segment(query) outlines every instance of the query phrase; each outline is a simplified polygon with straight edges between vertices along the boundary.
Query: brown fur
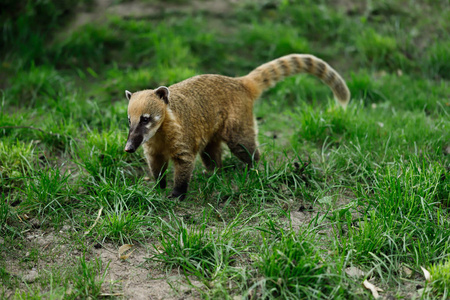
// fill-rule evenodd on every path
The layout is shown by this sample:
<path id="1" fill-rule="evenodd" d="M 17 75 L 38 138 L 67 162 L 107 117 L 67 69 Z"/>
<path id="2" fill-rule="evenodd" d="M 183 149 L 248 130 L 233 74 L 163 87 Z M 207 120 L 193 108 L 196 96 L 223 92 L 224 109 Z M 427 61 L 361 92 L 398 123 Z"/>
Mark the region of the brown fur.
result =
<path id="1" fill-rule="evenodd" d="M 218 75 L 202 75 L 193 77 L 169 87 L 168 104 L 161 99 L 160 90 L 145 90 L 132 94 L 128 109 L 130 120 L 130 129 L 129 142 L 139 129 L 139 118 L 144 114 L 161 117 L 151 125 L 150 130 L 140 126 L 141 130 L 155 131 L 154 135 L 143 145 L 145 155 L 155 178 L 160 178 L 160 185 L 165 188 L 166 182 L 163 176 L 170 159 L 174 162 L 175 170 L 173 197 L 184 196 L 193 171 L 195 159 L 199 152 L 206 169 L 211 171 L 222 166 L 221 156 L 222 152 L 221 143 L 226 143 L 233 154 L 246 163 L 250 165 L 260 157 L 256 139 L 256 125 L 253 115 L 253 104 L 263 91 L 288 76 L 302 72 L 311 73 L 329 85 L 339 103 L 345 107 L 350 99 L 350 93 L 344 81 L 336 71 L 323 61 L 311 55 L 292 54 L 267 63 L 257 68 L 246 76 L 235 78 Z"/>

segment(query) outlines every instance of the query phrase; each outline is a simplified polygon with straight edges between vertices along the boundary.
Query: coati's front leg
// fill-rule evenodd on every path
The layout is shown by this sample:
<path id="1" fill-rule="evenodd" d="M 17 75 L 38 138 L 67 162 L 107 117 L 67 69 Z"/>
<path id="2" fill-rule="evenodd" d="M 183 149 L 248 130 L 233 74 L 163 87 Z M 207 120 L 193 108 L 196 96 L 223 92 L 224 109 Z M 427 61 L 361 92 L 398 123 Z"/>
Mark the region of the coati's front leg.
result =
<path id="1" fill-rule="evenodd" d="M 222 150 L 221 141 L 222 140 L 218 139 L 216 140 L 212 140 L 205 148 L 201 153 L 201 155 L 200 155 L 204 165 L 207 170 L 212 172 L 215 168 L 220 169 L 222 166 Z"/>
<path id="2" fill-rule="evenodd" d="M 171 196 L 173 198 L 178 198 L 182 201 L 184 199 L 187 191 L 189 182 L 191 178 L 194 167 L 195 155 L 189 156 L 180 157 L 174 158 L 174 166 L 175 170 L 174 177 L 174 187 Z"/>
<path id="3" fill-rule="evenodd" d="M 147 159 L 149 164 L 149 166 L 156 182 L 157 181 L 159 180 L 159 185 L 162 189 L 166 188 L 167 183 L 166 180 L 166 175 L 165 175 L 168 165 L 169 159 L 165 157 L 166 156 L 159 154 L 155 154 L 157 155 L 147 155 Z"/>

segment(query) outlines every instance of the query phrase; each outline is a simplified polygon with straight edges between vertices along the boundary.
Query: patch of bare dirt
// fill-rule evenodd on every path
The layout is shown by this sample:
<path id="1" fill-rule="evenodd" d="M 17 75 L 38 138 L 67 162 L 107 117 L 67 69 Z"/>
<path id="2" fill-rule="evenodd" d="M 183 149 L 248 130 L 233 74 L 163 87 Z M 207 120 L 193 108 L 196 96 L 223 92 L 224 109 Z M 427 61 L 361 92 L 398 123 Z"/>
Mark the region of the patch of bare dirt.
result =
<path id="1" fill-rule="evenodd" d="M 16 289 L 23 291 L 40 290 L 44 293 L 52 288 L 45 283 L 50 276 L 68 276 L 78 266 L 80 257 L 84 254 L 88 262 L 95 258 L 100 258 L 106 275 L 102 288 L 102 295 L 118 296 L 123 299 L 199 299 L 199 293 L 189 284 L 182 273 L 177 270 L 164 271 L 162 266 L 155 263 L 148 263 L 146 258 L 153 256 L 151 250 L 142 246 L 133 246 L 134 252 L 125 260 L 119 258 L 118 247 L 112 244 L 105 244 L 101 245 L 88 241 L 81 243 L 75 243 L 79 234 L 74 232 L 72 226 L 64 225 L 62 229 L 58 231 L 50 230 L 32 229 L 24 233 L 24 238 L 12 246 L 7 244 L 11 242 L 6 238 L 0 240 L 0 250 L 4 246 L 8 246 L 7 251 L 2 251 L 3 267 L 11 279 L 16 283 L 13 288 L 5 291 L 6 298 L 10 298 L 16 293 Z M 193 278 L 189 278 L 190 283 L 200 288 L 202 284 Z"/>
<path id="2" fill-rule="evenodd" d="M 126 299 L 196 299 L 200 296 L 194 289 L 190 288 L 184 280 L 184 276 L 174 271 L 166 273 L 158 267 L 152 266 L 146 263 L 146 258 L 153 256 L 150 251 L 141 246 L 134 246 L 134 251 L 127 260 L 119 259 L 118 251 L 111 245 L 105 245 L 100 249 L 93 249 L 94 255 L 100 258 L 105 266 L 109 264 L 104 286 L 104 290 L 109 290 L 113 294 L 120 294 Z M 200 282 L 190 279 L 192 284 L 200 286 Z"/>
<path id="3" fill-rule="evenodd" d="M 115 15 L 123 17 L 142 18 L 160 18 L 163 14 L 170 13 L 187 14 L 200 11 L 214 15 L 221 16 L 231 10 L 234 4 L 238 2 L 237 0 L 230 0 L 226 1 L 220 0 L 197 0 L 179 3 L 173 2 L 173 3 L 161 1 L 129 1 L 122 3 L 117 3 L 113 0 L 95 0 L 92 10 L 79 12 L 67 28 L 59 33 L 56 39 L 56 41 L 70 34 L 83 25 L 105 21 L 108 15 Z"/>
<path id="4" fill-rule="evenodd" d="M 332 0 L 332 5 L 336 7 L 338 9 L 343 9 L 346 13 L 350 15 L 357 14 L 362 14 L 368 9 L 369 5 L 366 1 L 343 0 L 342 0 L 334 0 L 333 2 Z"/>
<path id="5" fill-rule="evenodd" d="M 163 13 L 189 13 L 201 11 L 219 15 L 229 11 L 232 6 L 232 2 L 237 2 L 235 1 L 209 0 L 203 1 L 189 1 L 185 3 L 169 3 L 161 1 L 162 2 L 128 2 L 110 6 L 106 11 L 107 13 L 126 17 L 136 17 L 157 16 Z"/>

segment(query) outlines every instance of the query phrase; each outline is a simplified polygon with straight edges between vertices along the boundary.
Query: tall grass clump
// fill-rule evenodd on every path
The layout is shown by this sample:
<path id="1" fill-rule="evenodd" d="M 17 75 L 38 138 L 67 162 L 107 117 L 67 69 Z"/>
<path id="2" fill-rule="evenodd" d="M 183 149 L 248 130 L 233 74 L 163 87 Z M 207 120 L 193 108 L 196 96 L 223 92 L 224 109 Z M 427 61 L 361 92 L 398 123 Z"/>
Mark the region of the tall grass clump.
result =
<path id="1" fill-rule="evenodd" d="M 13 142 L 7 139 L 2 139 L 0 142 L 0 171 L 1 189 L 10 188 L 21 184 L 25 178 L 31 176 L 36 162 L 35 146 L 31 143 L 26 144 L 19 141 Z"/>
<path id="2" fill-rule="evenodd" d="M 363 221 L 356 226 L 349 224 L 349 235 L 340 239 L 344 251 L 352 251 L 356 261 L 363 264 L 375 265 L 379 263 L 386 269 L 393 271 L 401 263 L 405 263 L 415 266 L 426 265 L 435 260 L 445 257 L 450 233 L 441 228 L 447 228 L 450 224 L 446 212 L 440 208 L 442 204 L 438 192 L 441 174 L 446 170 L 438 163 L 429 161 L 425 156 L 421 158 L 413 158 L 406 162 L 397 161 L 374 174 L 374 186 L 367 189 L 361 188 L 358 193 L 362 201 L 366 201 L 368 205 L 365 210 Z"/>
<path id="3" fill-rule="evenodd" d="M 195 224 L 189 225 L 182 219 L 172 214 L 169 221 L 160 220 L 161 227 L 159 229 L 159 245 L 155 247 L 155 255 L 150 260 L 164 263 L 168 268 L 181 267 L 185 274 L 195 275 L 201 280 L 212 281 L 233 266 L 246 247 L 248 241 L 245 241 L 246 233 L 248 229 L 245 225 L 246 221 L 241 218 L 242 210 L 237 215 L 227 226 L 223 227 L 211 228 L 208 224 L 211 220 L 214 210 L 204 209 L 201 216 L 196 220 Z"/>
<path id="4" fill-rule="evenodd" d="M 27 181 L 27 190 L 26 188 L 27 198 L 23 201 L 23 205 L 29 211 L 35 212 L 40 215 L 55 214 L 61 213 L 67 216 L 71 213 L 65 210 L 69 210 L 70 198 L 72 193 L 71 186 L 68 184 L 69 180 L 70 174 L 62 172 L 58 167 L 54 169 L 50 169 L 36 170 L 33 174 L 33 178 Z"/>
<path id="5" fill-rule="evenodd" d="M 114 210 L 106 209 L 104 215 L 102 223 L 98 227 L 97 231 L 98 237 L 101 237 L 103 241 L 108 240 L 123 244 L 141 240 L 153 231 L 150 230 L 152 223 L 148 221 L 149 217 L 144 215 L 144 212 L 137 212 L 127 211 L 117 203 L 114 206 Z"/>
<path id="6" fill-rule="evenodd" d="M 88 24 L 79 28 L 69 36 L 63 40 L 55 42 L 49 51 L 52 56 L 52 60 L 54 64 L 60 67 L 70 67 L 77 66 L 82 70 L 86 70 L 94 74 L 96 69 L 112 62 L 114 55 L 114 51 L 123 48 L 124 43 L 108 25 L 96 25 Z"/>
<path id="7" fill-rule="evenodd" d="M 119 132 L 111 131 L 98 132 L 94 131 L 88 135 L 84 146 L 80 151 L 80 163 L 95 181 L 102 180 L 113 180 L 117 170 L 122 170 L 130 164 L 127 161 L 129 158 L 123 150 L 124 144 L 126 137 Z"/>
<path id="8" fill-rule="evenodd" d="M 86 0 L 78 1 L 74 0 L 58 1 L 37 1 L 19 0 L 17 1 L 7 0 L 2 2 L 2 8 L 0 12 L 0 20 L 2 35 L 2 41 L 0 44 L 0 54 L 2 58 L 5 56 L 23 60 L 26 64 L 36 60 L 41 61 L 46 51 L 45 43 L 53 37 L 55 30 L 60 28 L 68 22 L 75 11 L 78 9 L 87 7 L 91 0 Z"/>
<path id="9" fill-rule="evenodd" d="M 297 234 L 286 233 L 278 240 L 273 241 L 263 237 L 263 246 L 259 262 L 256 263 L 260 274 L 263 276 L 263 280 L 256 284 L 261 290 L 262 298 L 282 298 L 286 299 L 325 298 L 335 296 L 343 292 L 339 286 L 339 277 L 330 273 L 330 267 L 321 257 L 318 250 L 313 244 L 306 234 Z"/>
<path id="10" fill-rule="evenodd" d="M 431 284 L 430 296 L 434 297 L 437 299 L 447 299 L 450 294 L 450 261 L 447 257 L 447 259 L 434 264 L 430 266 Z"/>
<path id="11" fill-rule="evenodd" d="M 109 263 L 105 266 L 100 258 L 96 258 L 89 262 L 83 254 L 79 259 L 79 263 L 76 267 L 76 272 L 73 276 L 73 298 L 96 298 L 100 297 L 102 290 L 102 285 L 105 280 L 106 275 L 109 267 Z"/>
<path id="12" fill-rule="evenodd" d="M 358 51 L 361 55 L 364 64 L 375 69 L 397 70 L 398 68 L 402 69 L 406 65 L 406 60 L 403 54 L 399 51 L 399 47 L 395 38 L 384 35 L 370 28 L 359 33 L 356 37 L 355 44 Z"/>
<path id="13" fill-rule="evenodd" d="M 54 99 L 60 97 L 65 91 L 66 83 L 64 79 L 56 69 L 47 65 L 39 66 L 32 64 L 29 68 L 18 71 L 15 75 L 11 77 L 10 82 L 11 88 L 6 91 L 6 98 L 9 103 L 16 106 L 21 107 L 35 106 L 37 103 L 42 105 L 45 104 L 48 99 Z"/>
<path id="14" fill-rule="evenodd" d="M 425 54 L 425 67 L 432 78 L 436 76 L 448 80 L 450 79 L 450 64 L 449 60 L 450 56 L 450 42 L 446 41 L 438 41 L 431 45 L 427 50 Z"/>
<path id="15" fill-rule="evenodd" d="M 5 229 L 6 231 L 7 223 L 11 213 L 11 209 L 7 199 L 10 197 L 6 197 L 6 196 L 3 192 L 0 199 L 0 232 L 4 232 Z"/>

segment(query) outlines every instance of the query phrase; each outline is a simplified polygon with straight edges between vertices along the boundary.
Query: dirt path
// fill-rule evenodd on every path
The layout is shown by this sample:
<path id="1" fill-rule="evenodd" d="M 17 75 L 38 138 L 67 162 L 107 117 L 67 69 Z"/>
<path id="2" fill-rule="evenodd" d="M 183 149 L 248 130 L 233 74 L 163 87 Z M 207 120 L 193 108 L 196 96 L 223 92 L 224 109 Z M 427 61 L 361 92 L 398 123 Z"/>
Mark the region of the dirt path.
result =
<path id="1" fill-rule="evenodd" d="M 237 0 L 199 0 L 184 2 L 185 1 L 164 3 L 164 1 L 148 1 L 144 2 L 136 1 L 130 1 L 115 4 L 114 0 L 95 0 L 91 10 L 89 11 L 82 11 L 77 14 L 72 22 L 63 30 L 57 36 L 57 40 L 69 35 L 82 26 L 91 23 L 106 21 L 107 16 L 113 15 L 130 18 L 147 18 L 158 17 L 164 13 L 174 13 L 185 14 L 202 11 L 214 15 L 221 15 L 232 10 L 233 5 L 239 1 Z"/>

